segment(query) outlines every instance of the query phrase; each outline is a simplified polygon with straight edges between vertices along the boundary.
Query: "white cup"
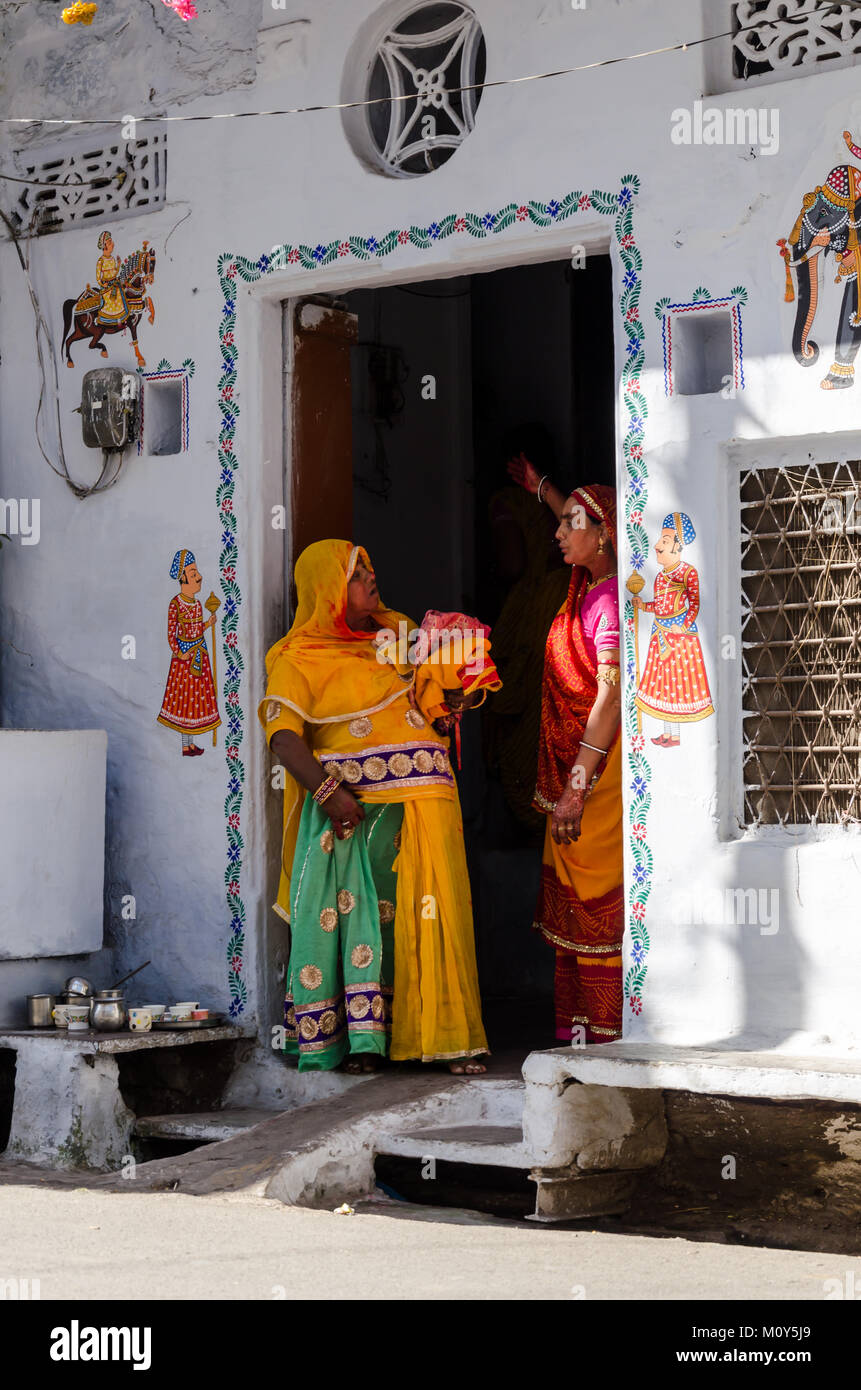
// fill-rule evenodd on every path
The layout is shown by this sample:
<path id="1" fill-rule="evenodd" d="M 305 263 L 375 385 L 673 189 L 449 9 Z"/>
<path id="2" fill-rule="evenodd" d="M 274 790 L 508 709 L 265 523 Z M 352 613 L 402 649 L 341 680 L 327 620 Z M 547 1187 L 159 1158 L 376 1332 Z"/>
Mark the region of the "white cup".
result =
<path id="1" fill-rule="evenodd" d="M 68 1028 L 68 1005 L 62 1004 L 57 1004 L 52 1011 L 52 1016 L 54 1023 L 57 1028 Z"/>
<path id="2" fill-rule="evenodd" d="M 133 1008 L 129 1010 L 129 1026 L 132 1031 L 150 1031 L 152 1027 L 152 1014 L 147 1010 L 140 1008 Z"/>
<path id="3" fill-rule="evenodd" d="M 137 1007 L 150 1013 L 154 1022 L 160 1021 L 166 1010 L 165 1004 L 155 1004 L 145 1003 Z"/>
<path id="4" fill-rule="evenodd" d="M 82 1005 L 70 1004 L 65 1006 L 68 1022 L 68 1031 L 88 1031 L 90 1024 L 90 1010 L 89 1005 Z"/>

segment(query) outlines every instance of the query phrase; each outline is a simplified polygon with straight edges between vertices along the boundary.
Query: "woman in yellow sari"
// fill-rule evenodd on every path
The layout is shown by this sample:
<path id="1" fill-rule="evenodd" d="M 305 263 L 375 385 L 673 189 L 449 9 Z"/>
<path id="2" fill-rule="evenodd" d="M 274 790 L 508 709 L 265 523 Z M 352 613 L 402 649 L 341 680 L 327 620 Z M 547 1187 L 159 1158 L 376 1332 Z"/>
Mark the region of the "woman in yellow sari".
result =
<path id="1" fill-rule="evenodd" d="M 291 924 L 291 948 L 285 1005 L 286 1051 L 298 1056 L 300 1070 L 334 1068 L 346 1059 L 347 1070 L 374 1070 L 378 1058 L 444 1060 L 457 1074 L 484 1072 L 476 1058 L 488 1050 L 481 1018 L 469 885 L 458 796 L 445 739 L 434 728 L 440 686 L 455 686 L 458 678 L 439 664 L 416 667 L 383 633 L 409 633 L 416 625 L 382 604 L 367 552 L 345 541 L 326 540 L 307 547 L 296 564 L 297 612 L 289 634 L 271 648 L 267 658 L 268 690 L 258 712 L 272 749 L 285 771 L 282 865 L 276 911 Z"/>
<path id="2" fill-rule="evenodd" d="M 545 652 L 542 713 L 535 806 L 547 816 L 540 895 L 534 925 L 556 950 L 555 994 L 556 1038 L 568 1042 L 600 1043 L 620 1038 L 622 1017 L 622 943 L 624 919 L 620 720 L 620 641 L 616 547 L 616 500 L 613 488 L 594 484 L 577 488 L 567 497 L 524 460 L 509 466 L 514 478 L 552 508 L 559 521 L 557 538 L 564 561 L 573 567 L 568 593 L 549 631 Z"/>

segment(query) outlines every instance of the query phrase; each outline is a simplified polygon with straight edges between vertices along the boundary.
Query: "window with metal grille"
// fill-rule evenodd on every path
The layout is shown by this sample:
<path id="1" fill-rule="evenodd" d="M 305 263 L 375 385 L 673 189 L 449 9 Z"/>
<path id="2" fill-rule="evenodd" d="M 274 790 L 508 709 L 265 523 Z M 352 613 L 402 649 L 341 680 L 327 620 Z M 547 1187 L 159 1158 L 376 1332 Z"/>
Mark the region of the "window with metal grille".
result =
<path id="1" fill-rule="evenodd" d="M 13 210 L 13 219 L 24 234 L 30 231 L 41 234 L 108 218 L 115 220 L 159 207 L 164 203 L 166 194 L 167 136 L 162 132 L 150 132 L 134 140 L 101 145 L 90 142 L 64 143 L 49 153 L 43 149 L 18 154 L 17 164 L 23 176 L 36 181 L 23 190 Z"/>
<path id="2" fill-rule="evenodd" d="M 742 563 L 742 618 L 745 823 L 750 826 L 858 823 L 861 819 L 861 461 L 746 470 L 741 477 Z"/>

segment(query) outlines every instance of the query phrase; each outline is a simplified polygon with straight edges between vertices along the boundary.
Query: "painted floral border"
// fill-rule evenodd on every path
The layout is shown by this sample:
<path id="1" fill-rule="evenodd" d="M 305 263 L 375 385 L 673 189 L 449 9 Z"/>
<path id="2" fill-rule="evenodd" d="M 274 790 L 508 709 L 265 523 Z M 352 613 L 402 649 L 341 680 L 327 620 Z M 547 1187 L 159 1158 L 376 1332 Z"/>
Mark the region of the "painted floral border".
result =
<path id="1" fill-rule="evenodd" d="M 272 272 L 295 266 L 312 271 L 339 261 L 380 259 L 407 245 L 425 251 L 451 236 L 464 235 L 484 240 L 522 222 L 541 228 L 554 226 L 577 214 L 594 213 L 612 218 L 623 271 L 619 310 L 627 342 L 620 386 L 628 415 L 627 430 L 622 444 L 626 467 L 625 528 L 631 562 L 638 571 L 643 566 L 647 543 L 643 522 L 648 477 L 643 448 L 647 404 L 639 383 L 644 360 L 644 332 L 639 312 L 642 260 L 633 235 L 633 205 L 641 185 L 637 175 L 627 174 L 616 193 L 573 191 L 547 202 L 508 203 L 496 212 L 450 214 L 424 227 L 395 228 L 378 237 L 353 235 L 313 246 L 284 244 L 255 260 L 225 252 L 218 257 L 218 272 L 223 298 L 219 333 L 222 359 L 217 399 L 221 418 L 218 452 L 220 474 L 216 495 L 221 531 L 220 580 L 224 599 L 221 622 L 225 667 L 223 689 L 228 719 L 226 743 L 227 791 L 225 802 L 227 857 L 224 879 L 230 922 L 226 952 L 231 1016 L 238 1017 L 247 1005 L 247 986 L 243 976 L 246 912 L 242 894 L 242 853 L 241 812 L 245 772 L 241 754 L 245 718 L 239 698 L 244 664 L 237 637 L 242 597 L 238 579 L 237 517 L 234 505 L 236 478 L 241 466 L 234 444 L 240 409 L 237 393 L 238 353 L 236 319 L 236 280 L 253 283 Z M 651 770 L 645 755 L 644 740 L 635 733 L 633 610 L 628 602 L 625 652 L 628 675 L 625 726 L 629 736 L 628 759 L 631 776 L 630 844 L 634 863 L 633 881 L 629 886 L 628 921 L 635 962 L 625 977 L 625 993 L 633 1013 L 640 1014 L 649 942 L 645 919 L 653 859 L 645 841 Z"/>
<path id="2" fill-rule="evenodd" d="M 195 370 L 195 364 L 192 358 L 185 358 L 180 368 L 173 368 L 166 359 L 161 359 L 154 371 L 148 372 L 142 367 L 137 367 L 137 372 L 143 381 L 177 379 L 181 381 L 182 391 L 182 452 L 188 452 L 190 437 L 190 411 L 189 406 L 190 388 L 189 384 Z M 143 450 L 144 436 L 145 389 L 141 394 L 141 400 L 137 447 L 137 455 L 141 455 Z"/>
<path id="3" fill-rule="evenodd" d="M 743 346 L 741 307 L 747 302 L 748 294 L 744 286 L 734 286 L 728 296 L 713 298 L 705 287 L 699 285 L 693 292 L 691 300 L 687 302 L 672 302 L 668 297 L 660 299 L 655 306 L 655 315 L 661 322 L 664 371 L 664 389 L 666 397 L 672 397 L 675 393 L 672 371 L 672 334 L 671 321 L 674 316 L 709 309 L 727 308 L 731 312 L 733 344 L 733 381 L 735 391 L 744 389 Z"/>

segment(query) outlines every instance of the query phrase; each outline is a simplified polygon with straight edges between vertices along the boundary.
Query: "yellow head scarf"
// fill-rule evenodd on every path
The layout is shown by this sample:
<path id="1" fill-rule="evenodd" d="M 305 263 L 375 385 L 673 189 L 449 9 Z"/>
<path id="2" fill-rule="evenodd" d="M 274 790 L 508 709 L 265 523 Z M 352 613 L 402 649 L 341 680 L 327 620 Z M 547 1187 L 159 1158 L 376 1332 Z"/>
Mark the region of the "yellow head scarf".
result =
<path id="1" fill-rule="evenodd" d="M 267 693 L 258 710 L 264 725 L 271 719 L 273 702 L 294 712 L 308 725 L 339 722 L 374 713 L 401 697 L 415 680 L 415 669 L 408 661 L 401 665 L 379 661 L 372 632 L 352 630 L 346 623 L 347 587 L 360 559 L 367 569 L 372 569 L 366 550 L 347 541 L 323 540 L 304 549 L 294 569 L 298 603 L 294 621 L 287 635 L 274 644 L 266 656 Z M 277 904 L 278 913 L 289 920 L 291 871 L 305 789 L 284 773 L 284 831 L 282 845 L 282 871 Z M 380 604 L 373 616 L 378 625 L 399 635 L 399 623 L 405 623 L 407 634 L 416 626 L 410 619 Z"/>
<path id="2" fill-rule="evenodd" d="M 360 560 L 369 571 L 372 566 L 365 548 L 340 540 L 323 540 L 307 547 L 296 562 L 295 575 L 298 602 L 294 621 L 287 635 L 274 644 L 267 655 L 268 697 L 282 700 L 308 723 L 325 723 L 346 720 L 374 712 L 398 697 L 413 680 L 414 668 L 407 662 L 401 665 L 379 662 L 372 633 L 350 629 L 346 622 L 347 586 Z M 380 604 L 372 616 L 380 627 L 398 633 L 401 622 L 409 633 L 416 625 L 404 615 Z"/>

